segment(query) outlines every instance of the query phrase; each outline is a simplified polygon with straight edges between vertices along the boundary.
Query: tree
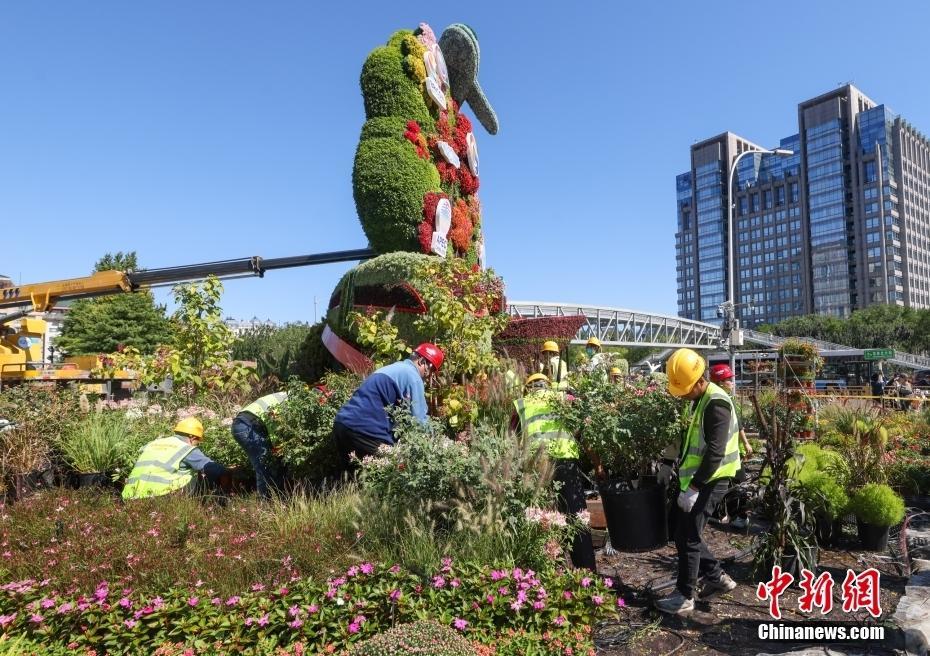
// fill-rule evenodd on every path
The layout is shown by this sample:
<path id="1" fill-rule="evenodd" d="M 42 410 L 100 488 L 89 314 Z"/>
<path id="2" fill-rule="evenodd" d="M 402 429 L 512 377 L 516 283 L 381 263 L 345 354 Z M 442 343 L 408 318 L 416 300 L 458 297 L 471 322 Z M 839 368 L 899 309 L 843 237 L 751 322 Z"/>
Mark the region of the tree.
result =
<path id="1" fill-rule="evenodd" d="M 164 305 L 156 305 L 150 291 L 132 293 L 122 293 L 112 296 L 75 301 L 71 306 L 63 324 L 61 335 L 56 339 L 56 345 L 70 355 L 110 353 L 128 345 L 145 354 L 153 353 L 158 345 L 170 342 L 172 337 Z M 94 271 L 119 270 L 134 270 L 138 267 L 136 252 L 118 253 L 107 253 L 96 263 Z"/>

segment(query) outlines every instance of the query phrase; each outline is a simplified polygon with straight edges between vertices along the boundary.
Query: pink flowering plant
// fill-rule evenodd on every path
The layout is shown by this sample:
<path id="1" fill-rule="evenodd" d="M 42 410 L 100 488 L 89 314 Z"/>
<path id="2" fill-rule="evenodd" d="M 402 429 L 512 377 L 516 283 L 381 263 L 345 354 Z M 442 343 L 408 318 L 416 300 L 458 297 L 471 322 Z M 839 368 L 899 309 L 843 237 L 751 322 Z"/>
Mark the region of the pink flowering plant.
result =
<path id="1" fill-rule="evenodd" d="M 597 375 L 581 375 L 571 380 L 575 394 L 561 401 L 557 411 L 561 421 L 576 435 L 585 451 L 601 464 L 607 477 L 631 483 L 643 476 L 651 474 L 664 448 L 671 443 L 679 444 L 683 426 L 678 401 L 669 395 L 664 386 L 654 379 L 627 383 L 612 383 Z"/>
<path id="2" fill-rule="evenodd" d="M 309 653 L 331 653 L 377 634 L 395 625 L 427 617 L 475 642 L 492 645 L 515 635 L 535 637 L 547 654 L 585 653 L 592 648 L 589 628 L 597 622 L 618 617 L 622 603 L 609 591 L 609 582 L 582 572 L 555 571 L 543 574 L 529 569 L 454 563 L 448 558 L 428 577 L 417 576 L 396 567 L 363 562 L 327 579 L 300 579 L 272 589 L 247 590 L 237 595 L 216 596 L 201 587 L 171 587 L 158 594 L 136 592 L 101 581 L 91 590 L 65 589 L 53 580 L 28 579 L 0 585 L 0 631 L 9 635 L 24 635 L 55 648 L 104 649 L 108 655 L 150 653 L 154 646 L 168 643 L 186 645 L 194 655 L 222 646 L 221 653 L 263 654 L 298 644 Z"/>

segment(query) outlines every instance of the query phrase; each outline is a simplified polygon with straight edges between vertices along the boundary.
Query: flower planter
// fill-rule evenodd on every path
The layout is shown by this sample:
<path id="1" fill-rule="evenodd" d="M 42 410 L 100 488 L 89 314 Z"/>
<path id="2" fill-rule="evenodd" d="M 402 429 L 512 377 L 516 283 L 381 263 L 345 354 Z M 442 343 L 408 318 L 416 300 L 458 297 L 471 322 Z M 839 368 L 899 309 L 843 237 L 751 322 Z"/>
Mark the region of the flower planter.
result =
<path id="1" fill-rule="evenodd" d="M 890 527 L 886 526 L 878 526 L 862 522 L 857 519 L 857 527 L 860 546 L 867 551 L 882 552 L 886 550 L 888 541 Z"/>
<path id="2" fill-rule="evenodd" d="M 13 474 L 10 487 L 9 492 L 12 496 L 13 500 L 19 500 L 24 498 L 39 490 L 51 487 L 54 483 L 54 474 L 51 468 L 41 469 L 27 474 Z"/>
<path id="3" fill-rule="evenodd" d="M 649 551 L 663 547 L 668 542 L 668 530 L 666 500 L 666 487 L 660 484 L 653 478 L 642 478 L 637 489 L 625 489 L 625 484 L 618 481 L 609 481 L 601 486 L 600 490 L 608 530 L 613 548 L 619 551 L 632 552 Z"/>
<path id="4" fill-rule="evenodd" d="M 593 529 L 605 529 L 607 526 L 602 499 L 589 499 L 586 501 L 587 509 L 590 515 L 590 521 L 589 526 Z"/>
<path id="5" fill-rule="evenodd" d="M 842 519 L 832 520 L 818 516 L 816 522 L 816 535 L 818 544 L 822 547 L 838 545 L 842 536 Z"/>
<path id="6" fill-rule="evenodd" d="M 794 576 L 795 582 L 801 580 L 802 561 L 793 550 L 785 552 L 781 557 L 780 562 L 780 566 L 783 572 L 789 573 Z M 812 570 L 816 575 L 817 565 L 819 562 L 819 547 L 816 545 L 804 548 L 805 556 L 804 562 L 812 564 Z M 770 559 L 763 563 L 763 569 L 758 575 L 767 579 L 771 573 L 773 561 Z"/>
<path id="7" fill-rule="evenodd" d="M 110 478 L 106 473 L 98 472 L 92 472 L 88 473 L 78 473 L 77 478 L 77 488 L 99 488 L 110 487 Z"/>

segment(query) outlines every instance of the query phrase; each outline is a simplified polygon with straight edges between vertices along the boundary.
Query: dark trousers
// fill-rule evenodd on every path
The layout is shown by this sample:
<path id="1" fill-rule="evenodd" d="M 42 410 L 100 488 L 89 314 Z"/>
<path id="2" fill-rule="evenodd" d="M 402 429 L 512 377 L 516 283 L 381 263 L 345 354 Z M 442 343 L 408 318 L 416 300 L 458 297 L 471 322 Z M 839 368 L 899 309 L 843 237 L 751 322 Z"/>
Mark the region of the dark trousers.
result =
<path id="1" fill-rule="evenodd" d="M 256 487 L 260 496 L 267 499 L 273 491 L 281 491 L 281 467 L 277 459 L 273 456 L 267 430 L 262 421 L 250 413 L 242 412 L 237 415 L 233 421 L 231 430 L 234 439 L 247 454 L 256 476 Z"/>
<path id="2" fill-rule="evenodd" d="M 555 460 L 554 480 L 562 484 L 557 497 L 557 506 L 560 512 L 574 516 L 587 508 L 584 487 L 584 479 L 577 461 L 573 460 Z M 576 568 L 584 568 L 596 573 L 596 562 L 590 530 L 582 527 L 574 537 L 571 552 L 571 560 Z"/>
<path id="3" fill-rule="evenodd" d="M 675 539 L 678 555 L 678 566 L 677 589 L 687 598 L 693 598 L 699 577 L 718 579 L 723 573 L 719 564 L 702 539 L 702 534 L 708 519 L 726 492 L 730 483 L 730 479 L 721 479 L 700 489 L 697 499 L 691 511 L 686 513 L 677 507 L 678 514 Z"/>
<path id="4" fill-rule="evenodd" d="M 360 433 L 345 426 L 338 422 L 334 422 L 333 431 L 333 439 L 341 457 L 343 469 L 347 471 L 354 470 L 357 466 L 351 457 L 353 453 L 360 459 L 365 456 L 375 456 L 381 446 L 390 445 L 386 442 Z"/>

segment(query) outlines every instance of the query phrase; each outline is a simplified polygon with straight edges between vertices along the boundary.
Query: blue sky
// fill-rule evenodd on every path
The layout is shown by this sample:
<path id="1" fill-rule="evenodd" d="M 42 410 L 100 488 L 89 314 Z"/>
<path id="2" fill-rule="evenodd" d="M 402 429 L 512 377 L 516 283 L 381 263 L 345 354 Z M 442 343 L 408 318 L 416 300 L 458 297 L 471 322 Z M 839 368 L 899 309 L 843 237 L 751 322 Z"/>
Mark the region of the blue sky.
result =
<path id="1" fill-rule="evenodd" d="M 364 114 L 357 78 L 366 55 L 394 30 L 426 21 L 439 33 L 450 22 L 468 22 L 479 35 L 482 57 L 479 79 L 500 118 L 501 132 L 493 137 L 477 129 L 482 171 L 481 192 L 489 262 L 506 280 L 509 298 L 597 304 L 676 313 L 674 175 L 688 169 L 689 144 L 729 129 L 766 146 L 796 131 L 796 104 L 848 81 L 930 133 L 930 105 L 925 30 L 930 14 L 927 3 L 822 2 L 456 3 L 167 1 L 147 3 L 97 0 L 83 3 L 7 2 L 0 7 L 0 218 L 5 232 L 0 271 L 24 283 L 84 275 L 105 251 L 136 250 L 143 266 L 156 267 L 254 255 L 271 257 L 364 247 L 351 193 L 352 160 Z M 316 296 L 322 308 L 348 263 L 267 273 L 264 279 L 228 281 L 223 306 L 230 316 L 312 321 Z"/>

